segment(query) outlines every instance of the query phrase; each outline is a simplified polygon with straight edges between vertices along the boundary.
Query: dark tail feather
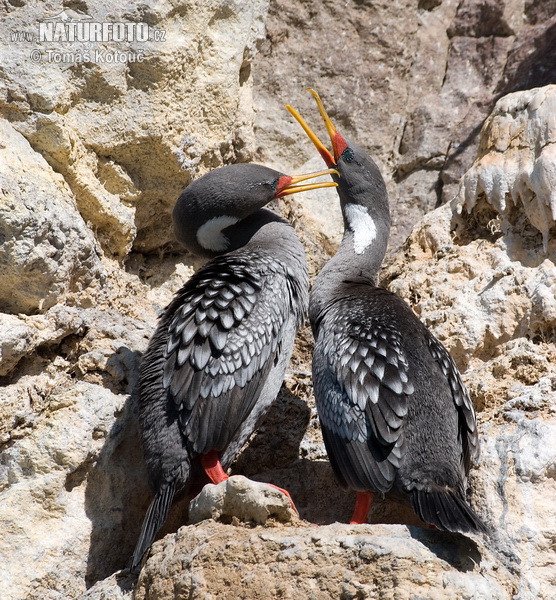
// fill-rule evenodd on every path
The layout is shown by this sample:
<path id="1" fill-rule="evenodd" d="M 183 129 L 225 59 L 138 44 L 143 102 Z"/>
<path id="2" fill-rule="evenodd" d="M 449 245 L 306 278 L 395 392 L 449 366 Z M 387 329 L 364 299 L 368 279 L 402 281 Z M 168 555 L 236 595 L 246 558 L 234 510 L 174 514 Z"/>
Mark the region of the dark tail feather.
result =
<path id="1" fill-rule="evenodd" d="M 410 495 L 413 508 L 422 520 L 435 526 L 440 530 L 446 531 L 467 533 L 471 532 L 488 534 L 489 530 L 481 519 L 468 505 L 464 500 L 453 493 L 448 491 L 437 491 L 413 490 Z"/>
<path id="2" fill-rule="evenodd" d="M 175 494 L 175 481 L 173 481 L 159 490 L 148 508 L 142 527 L 141 532 L 132 557 L 131 571 L 134 571 L 140 563 L 144 554 L 150 547 L 156 535 L 166 520 Z"/>

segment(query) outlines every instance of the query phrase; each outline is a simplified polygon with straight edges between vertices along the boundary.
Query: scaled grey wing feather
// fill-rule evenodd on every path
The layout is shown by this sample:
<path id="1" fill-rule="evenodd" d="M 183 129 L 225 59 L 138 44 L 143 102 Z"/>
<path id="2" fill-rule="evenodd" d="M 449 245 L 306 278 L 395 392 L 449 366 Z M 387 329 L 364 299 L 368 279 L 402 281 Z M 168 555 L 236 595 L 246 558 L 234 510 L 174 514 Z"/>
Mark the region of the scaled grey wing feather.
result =
<path id="1" fill-rule="evenodd" d="M 269 269 L 264 273 L 253 270 L 253 262 L 228 256 L 215 259 L 209 268 L 202 269 L 180 290 L 181 302 L 169 324 L 167 345 L 165 353 L 164 385 L 178 410 L 181 431 L 197 453 L 223 449 L 255 406 L 269 372 L 277 358 L 284 325 L 292 308 L 290 287 L 284 284 L 285 277 Z"/>
<path id="2" fill-rule="evenodd" d="M 390 489 L 404 449 L 403 422 L 407 412 L 408 396 L 413 393 L 413 385 L 409 378 L 409 366 L 401 348 L 400 333 L 380 317 L 370 319 L 367 323 L 351 323 L 338 309 L 327 324 L 323 326 L 324 335 L 319 337 L 315 348 L 314 375 L 315 393 L 324 436 L 331 460 L 337 464 L 336 472 L 343 473 L 346 482 L 356 489 L 373 489 L 384 492 Z"/>
<path id="3" fill-rule="evenodd" d="M 475 413 L 470 397 L 452 357 L 443 345 L 429 331 L 425 330 L 426 339 L 432 356 L 439 365 L 442 372 L 449 384 L 453 399 L 458 412 L 458 433 L 461 439 L 463 454 L 463 464 L 465 474 L 469 473 L 471 463 L 477 461 L 479 457 L 479 444 Z"/>

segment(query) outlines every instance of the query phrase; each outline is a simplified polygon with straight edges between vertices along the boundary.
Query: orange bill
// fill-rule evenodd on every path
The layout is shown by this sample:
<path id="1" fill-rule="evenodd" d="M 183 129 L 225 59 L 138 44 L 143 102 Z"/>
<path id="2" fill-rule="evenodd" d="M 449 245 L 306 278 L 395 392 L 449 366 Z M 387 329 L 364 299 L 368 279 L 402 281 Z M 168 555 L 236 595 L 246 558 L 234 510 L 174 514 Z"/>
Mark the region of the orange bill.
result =
<path id="1" fill-rule="evenodd" d="M 334 174 L 339 175 L 338 171 L 334 169 L 328 169 L 307 174 L 288 176 L 282 176 L 278 181 L 278 185 L 275 197 L 281 197 L 292 194 L 305 191 L 327 187 L 336 187 L 338 184 L 332 181 L 315 182 L 310 184 L 296 185 L 301 182 L 321 176 L 329 174 Z"/>
<path id="2" fill-rule="evenodd" d="M 321 100 L 317 92 L 311 89 L 307 89 L 313 96 L 315 100 L 331 141 L 334 155 L 327 149 L 301 116 L 299 112 L 290 105 L 286 105 L 287 109 L 298 122 L 311 140 L 329 167 L 333 167 L 347 146 L 344 138 L 339 134 L 327 113 Z"/>

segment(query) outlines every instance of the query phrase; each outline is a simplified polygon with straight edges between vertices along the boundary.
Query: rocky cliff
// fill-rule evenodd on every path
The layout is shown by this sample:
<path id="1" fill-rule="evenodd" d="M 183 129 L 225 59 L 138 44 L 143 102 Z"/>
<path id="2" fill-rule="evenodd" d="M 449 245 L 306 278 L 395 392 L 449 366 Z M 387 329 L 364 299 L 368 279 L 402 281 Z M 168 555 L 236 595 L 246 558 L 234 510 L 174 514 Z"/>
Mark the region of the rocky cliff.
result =
<path id="1" fill-rule="evenodd" d="M 396 2 L 291 0 L 200 1 L 91 3 L 7 1 L 1 9 L 0 64 L 0 539 L 0 597 L 13 599 L 118 598 L 216 598 L 551 598 L 555 597 L 556 360 L 556 88 L 554 2 L 487 0 Z M 412 515 L 385 501 L 374 506 L 370 526 L 343 526 L 354 499 L 336 488 L 318 431 L 310 380 L 310 332 L 302 330 L 277 406 L 234 466 L 234 472 L 289 488 L 303 520 L 273 514 L 269 519 L 228 516 L 187 526 L 188 503 L 176 504 L 161 541 L 156 543 L 137 580 L 118 572 L 128 563 L 150 497 L 138 439 L 134 388 L 140 359 L 161 310 L 200 262 L 180 250 L 172 236 L 171 209 L 183 186 L 209 170 L 231 162 L 255 160 L 294 173 L 322 165 L 283 105 L 291 103 L 318 122 L 305 86 L 319 89 L 339 129 L 368 147 L 387 178 L 395 227 L 382 282 L 405 299 L 452 353 L 473 396 L 480 424 L 482 460 L 471 481 L 474 505 L 495 532 L 490 540 L 423 531 Z M 336 246 L 341 225 L 335 194 L 323 192 L 277 203 L 276 208 L 293 222 L 307 250 L 313 275 Z M 111 24 L 94 38 L 90 23 Z"/>

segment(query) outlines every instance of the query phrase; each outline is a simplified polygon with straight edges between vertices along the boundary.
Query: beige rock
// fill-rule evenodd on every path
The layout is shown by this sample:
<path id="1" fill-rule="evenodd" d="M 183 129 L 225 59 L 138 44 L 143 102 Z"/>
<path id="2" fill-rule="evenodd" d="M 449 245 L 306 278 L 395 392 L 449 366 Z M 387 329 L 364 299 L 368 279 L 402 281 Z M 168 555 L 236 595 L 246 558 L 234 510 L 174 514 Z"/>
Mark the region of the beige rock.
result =
<path id="1" fill-rule="evenodd" d="M 555 578 L 556 568 L 553 558 L 552 541 L 556 532 L 554 524 L 556 516 L 554 473 L 556 466 L 556 450 L 552 441 L 556 433 L 556 388 L 554 377 L 544 377 L 534 386 L 530 386 L 501 406 L 497 415 L 503 422 L 483 422 L 481 440 L 482 457 L 480 470 L 474 475 L 472 483 L 475 487 L 478 498 L 477 502 L 488 507 L 497 536 L 493 546 L 511 558 L 517 575 L 515 580 L 520 598 L 549 600 L 556 594 Z"/>
<path id="2" fill-rule="evenodd" d="M 0 342 L 0 375 L 7 375 L 17 363 L 21 357 L 26 354 L 31 344 L 32 330 L 19 318 L 13 315 L 5 314 L 0 314 L 0 327 L 2 331 L 2 338 Z"/>
<path id="3" fill-rule="evenodd" d="M 510 94 L 499 100 L 483 128 L 478 159 L 470 170 L 464 176 L 459 197 L 454 204 L 458 211 L 472 212 L 481 196 L 501 216 L 501 228 L 515 226 L 515 213 L 523 212 L 528 222 L 542 233 L 544 250 L 548 252 L 549 234 L 556 221 L 556 85 Z"/>
<path id="4" fill-rule="evenodd" d="M 46 310 L 58 302 L 74 298 L 86 288 L 98 287 L 105 282 L 106 274 L 99 258 L 97 242 L 77 210 L 71 191 L 61 176 L 53 172 L 47 163 L 7 121 L 0 119 L 0 185 L 2 197 L 0 204 L 0 238 L 3 242 L 0 248 L 0 310 L 10 313 L 32 313 Z"/>
<path id="5" fill-rule="evenodd" d="M 84 326 L 78 308 L 61 305 L 56 305 L 43 315 L 26 316 L 22 315 L 18 317 L 14 315 L 0 314 L 0 321 L 3 334 L 0 343 L 0 376 L 8 375 L 23 357 L 29 355 L 38 347 L 44 345 L 56 345 L 66 336 L 76 333 Z"/>
<path id="6" fill-rule="evenodd" d="M 0 24 L 0 170 L 3 199 L 0 205 L 0 373 L 2 385 L 0 407 L 0 597 L 18 599 L 129 598 L 135 581 L 120 570 L 130 558 L 151 495 L 139 447 L 135 399 L 127 396 L 136 382 L 139 360 L 156 323 L 156 317 L 200 262 L 175 254 L 170 215 L 176 197 L 191 179 L 225 163 L 253 158 L 292 172 L 322 167 L 313 148 L 282 106 L 293 102 L 317 127 L 318 119 L 306 86 L 321 90 L 337 126 L 370 149 L 387 176 L 395 228 L 392 245 L 400 244 L 418 216 L 454 195 L 476 152 L 479 127 L 500 92 L 553 81 L 550 9 L 542 3 L 425 1 L 384 3 L 274 0 L 267 20 L 268 1 L 182 0 L 148 6 L 125 2 L 80 6 L 94 21 L 148 23 L 157 36 L 148 42 L 42 43 L 12 34 L 37 35 L 38 22 L 60 13 L 60 5 L 14 2 L 6 4 Z M 509 143 L 501 183 L 526 201 L 500 215 L 485 194 L 476 195 L 471 213 L 457 216 L 446 206 L 428 215 L 384 271 L 384 280 L 407 300 L 454 353 L 479 410 L 484 462 L 472 476 L 473 503 L 498 534 L 488 545 L 396 525 L 412 523 L 411 515 L 383 501 L 372 511 L 371 520 L 395 523 L 364 528 L 285 526 L 253 529 L 207 522 L 175 532 L 188 518 L 188 497 L 178 502 L 140 578 L 139 598 L 193 593 L 209 598 L 215 589 L 235 599 L 247 588 L 250 596 L 349 598 L 409 596 L 487 598 L 547 599 L 554 597 L 554 382 L 556 314 L 553 235 L 543 249 L 541 232 L 551 220 L 553 144 L 545 142 L 552 126 L 545 104 L 554 92 L 549 89 L 501 101 L 491 122 L 525 142 L 525 155 Z M 303 517 L 321 525 L 349 518 L 354 496 L 339 490 L 327 462 L 312 399 L 310 372 L 311 334 L 302 330 L 284 388 L 270 416 L 232 470 L 289 489 Z M 293 222 L 307 250 L 313 275 L 337 245 L 342 225 L 334 190 L 276 202 L 274 207 Z M 142 53 L 142 62 L 109 63 L 100 59 L 116 52 Z M 493 153 L 499 143 L 495 126 L 480 146 Z M 48 60 L 49 53 L 73 51 L 71 62 Z M 533 195 L 526 197 L 511 173 L 529 181 Z M 75 52 L 100 52 L 93 60 L 75 61 Z M 484 166 L 477 163 L 467 179 L 479 178 Z M 40 62 L 30 60 L 34 48 L 43 52 Z M 266 20 L 268 35 L 256 57 Z"/>
<path id="7" fill-rule="evenodd" d="M 52 598 L 66 590 L 67 598 L 76 597 L 84 591 L 91 532 L 93 528 L 86 502 L 87 487 L 82 484 L 87 475 L 87 471 L 98 459 L 113 424 L 114 414 L 121 411 L 125 402 L 125 396 L 112 394 L 108 389 L 85 383 L 78 383 L 69 389 L 53 391 L 46 414 L 35 423 L 30 433 L 2 453 L 0 520 L 2 527 L 1 561 L 4 566 L 0 578 L 0 595 L 6 598 Z"/>
<path id="8" fill-rule="evenodd" d="M 556 594 L 553 584 L 556 574 L 549 540 L 554 536 L 554 471 L 556 460 L 553 443 L 556 409 L 556 353 L 554 315 L 556 245 L 531 226 L 532 202 L 525 208 L 517 194 L 514 201 L 508 198 L 531 171 L 535 152 L 550 135 L 554 113 L 543 106 L 555 86 L 504 97 L 482 131 L 481 148 L 487 148 L 463 179 L 459 203 L 437 209 L 425 217 L 383 271 L 384 281 L 411 304 L 416 312 L 450 350 L 459 365 L 478 410 L 483 460 L 471 479 L 477 506 L 489 507 L 487 520 L 496 532 L 494 544 L 500 552 L 513 557 L 519 598 L 550 598 Z M 537 207 L 550 205 L 550 190 L 539 190 L 539 196 L 532 196 Z M 545 222 L 545 232 L 551 228 L 550 219 Z M 470 206 L 470 211 L 457 212 L 464 206 Z M 530 127 L 530 114 L 537 125 Z"/>
<path id="9" fill-rule="evenodd" d="M 461 176 L 469 169 L 476 155 L 481 125 L 492 109 L 495 98 L 514 90 L 541 86 L 554 82 L 553 12 L 543 3 L 504 0 L 484 1 L 427 0 L 384 3 L 359 2 L 346 4 L 316 0 L 273 0 L 267 21 L 267 38 L 253 64 L 258 152 L 260 160 L 276 164 L 286 170 L 299 168 L 315 151 L 293 120 L 284 112 L 283 104 L 294 104 L 322 136 L 326 136 L 306 87 L 318 90 L 341 132 L 368 148 L 384 173 L 395 215 L 390 243 L 394 249 L 404 241 L 419 217 L 457 195 Z"/>
<path id="10" fill-rule="evenodd" d="M 509 570 L 507 579 L 498 577 L 505 569 L 492 567 L 498 559 L 491 559 L 486 549 L 479 549 L 480 562 L 497 573 L 494 589 L 468 571 L 443 573 L 440 591 L 435 591 L 435 570 L 423 559 L 412 556 L 411 574 L 397 580 L 398 591 L 422 581 L 429 587 L 418 592 L 425 597 L 444 597 L 448 588 L 452 597 L 488 597 L 551 598 L 556 592 L 549 582 L 555 580 L 550 541 L 553 537 L 554 505 L 553 473 L 556 462 L 553 443 L 556 406 L 553 286 L 556 279 L 553 253 L 545 254 L 540 233 L 522 232 L 488 228 L 482 213 L 459 217 L 448 204 L 426 216 L 397 255 L 392 258 L 382 274 L 389 287 L 408 300 L 419 315 L 452 352 L 459 364 L 478 408 L 483 455 L 481 464 L 470 477 L 475 503 L 495 533 L 488 546 Z M 227 570 L 228 560 L 213 531 L 203 531 L 199 538 L 211 540 L 193 551 L 192 530 L 180 530 L 191 545 L 183 550 L 176 538 L 166 537 L 153 551 L 142 572 L 136 593 L 145 598 L 174 598 L 170 582 L 179 582 L 179 590 L 195 594 L 225 594 L 211 574 L 214 562 L 203 554 L 218 556 L 217 574 L 228 577 L 231 586 L 236 580 Z M 276 567 L 268 546 L 254 554 L 265 559 L 242 558 L 237 569 L 256 561 L 257 574 L 236 581 L 240 589 L 265 581 L 264 589 L 275 589 L 285 572 L 303 573 L 295 581 L 295 591 L 305 596 L 316 591 L 303 588 L 312 579 L 322 597 L 369 596 L 376 592 L 372 576 L 362 577 L 364 570 L 352 557 L 347 571 L 330 572 L 334 583 L 321 581 L 322 571 L 312 573 L 308 565 L 326 556 L 330 565 L 338 562 L 327 541 L 320 550 L 306 549 L 310 542 L 301 529 L 296 528 L 294 548 L 303 548 L 304 568 L 291 564 L 280 555 Z M 316 467 L 305 470 L 292 466 L 297 478 L 310 481 L 311 490 L 321 489 Z M 318 437 L 309 442 L 307 436 L 301 446 L 307 455 L 320 459 Z M 378 509 L 373 518 L 405 519 L 404 513 Z M 173 573 L 172 562 L 189 564 L 185 574 L 159 578 L 162 573 Z M 281 469 L 274 472 L 283 476 L 295 500 L 300 487 L 289 481 Z M 339 511 L 345 505 L 332 492 L 322 488 Z M 237 558 L 238 551 L 235 545 L 243 529 L 226 541 Z M 399 562 L 403 560 L 409 545 L 391 551 Z M 380 592 L 389 598 L 388 577 L 381 577 Z M 286 585 L 278 591 L 287 598 L 295 593 Z M 302 490 L 302 511 L 312 494 Z M 249 539 L 250 552 L 259 544 L 252 535 Z M 164 561 L 164 571 L 154 565 L 149 561 Z M 253 587 L 248 594 L 257 598 L 258 588 Z M 374 543 L 365 538 L 364 547 Z M 369 564 L 377 568 L 377 558 Z"/>
<path id="11" fill-rule="evenodd" d="M 2 23 L 1 63 L 7 66 L 2 86 L 4 99 L 0 105 L 18 130 L 64 179 L 71 189 L 80 212 L 93 228 L 106 253 L 124 257 L 132 247 L 150 252 L 172 241 L 171 210 L 178 195 L 191 178 L 234 159 L 248 159 L 253 152 L 250 64 L 263 29 L 268 0 L 231 3 L 219 0 L 197 3 L 187 0 L 174 5 L 163 3 L 151 8 L 124 2 L 89 7 L 87 15 L 97 22 L 146 23 L 150 28 L 150 41 L 96 42 L 66 43 L 53 41 L 8 43 L 11 33 L 37 34 L 37 21 L 58 15 L 55 9 L 25 5 L 8 12 Z M 43 58 L 33 63 L 30 52 L 41 52 Z M 128 62 L 116 60 L 122 54 L 133 57 Z"/>
<path id="12" fill-rule="evenodd" d="M 539 340 L 551 336 L 553 317 L 553 304 L 551 296 L 556 273 L 552 260 L 542 257 L 542 248 L 536 250 L 537 268 L 528 267 L 528 252 L 511 256 L 507 252 L 508 238 L 500 237 L 493 243 L 489 243 L 483 238 L 476 239 L 472 243 L 460 244 L 450 238 L 449 229 L 444 229 L 451 219 L 451 208 L 444 206 L 430 213 L 412 234 L 402 252 L 384 271 L 384 280 L 389 282 L 390 289 L 410 301 L 419 316 L 445 344 L 463 369 L 473 359 L 488 360 L 493 358 L 503 344 L 514 338 L 531 335 Z"/>
<path id="13" fill-rule="evenodd" d="M 118 572 L 92 586 L 89 590 L 79 597 L 80 600 L 131 600 L 133 597 L 133 591 L 136 581 L 136 577 L 127 573 L 122 573 Z"/>
<path id="14" fill-rule="evenodd" d="M 189 508 L 189 522 L 194 524 L 206 519 L 230 521 L 234 518 L 246 522 L 252 522 L 259 525 L 265 525 L 269 517 L 284 522 L 290 522 L 297 517 L 292 509 L 290 500 L 279 490 L 266 484 L 253 481 L 240 475 L 235 475 L 217 485 L 207 484 L 198 496 L 193 499 Z"/>
<path id="15" fill-rule="evenodd" d="M 129 560 L 150 497 L 137 435 L 136 406 L 126 398 L 136 381 L 139 360 L 156 323 L 156 316 L 200 262 L 162 256 L 173 235 L 170 218 L 175 199 L 192 177 L 233 160 L 249 159 L 253 149 L 250 65 L 264 22 L 267 0 L 232 3 L 214 0 L 200 4 L 186 1 L 149 8 L 127 3 L 92 7 L 87 11 L 94 21 L 146 23 L 161 35 L 147 43 L 80 43 L 13 41 L 11 34 L 37 35 L 38 22 L 60 13 L 59 7 L 24 5 L 10 8 L 2 18 L 0 42 L 0 110 L 7 120 L 1 120 L 0 176 L 5 199 L 0 206 L 0 276 L 2 320 L 0 370 L 4 384 L 0 406 L 2 562 L 5 566 L 0 575 L 0 598 L 77 598 L 91 584 L 110 575 Z M 121 51 L 144 54 L 143 62 L 113 63 L 99 59 L 77 61 L 76 53 L 97 50 L 105 55 Z M 128 255 L 133 244 L 137 250 L 159 250 L 159 256 Z M 40 49 L 43 58 L 34 64 L 30 52 Z M 65 60 L 54 59 L 56 52 L 69 52 Z"/>
<path id="16" fill-rule="evenodd" d="M 312 598 L 319 600 L 331 598 L 401 598 L 420 597 L 434 599 L 486 598 L 507 599 L 511 597 L 513 586 L 510 575 L 501 562 L 482 545 L 462 536 L 445 537 L 440 534 L 398 525 L 364 526 L 331 525 L 324 527 L 241 528 L 204 521 L 196 526 L 182 528 L 176 533 L 155 544 L 139 578 L 135 595 L 136 600 L 167 600 L 184 597 L 219 598 L 223 599 Z M 496 578 L 492 576 L 494 567 L 497 571 Z"/>

